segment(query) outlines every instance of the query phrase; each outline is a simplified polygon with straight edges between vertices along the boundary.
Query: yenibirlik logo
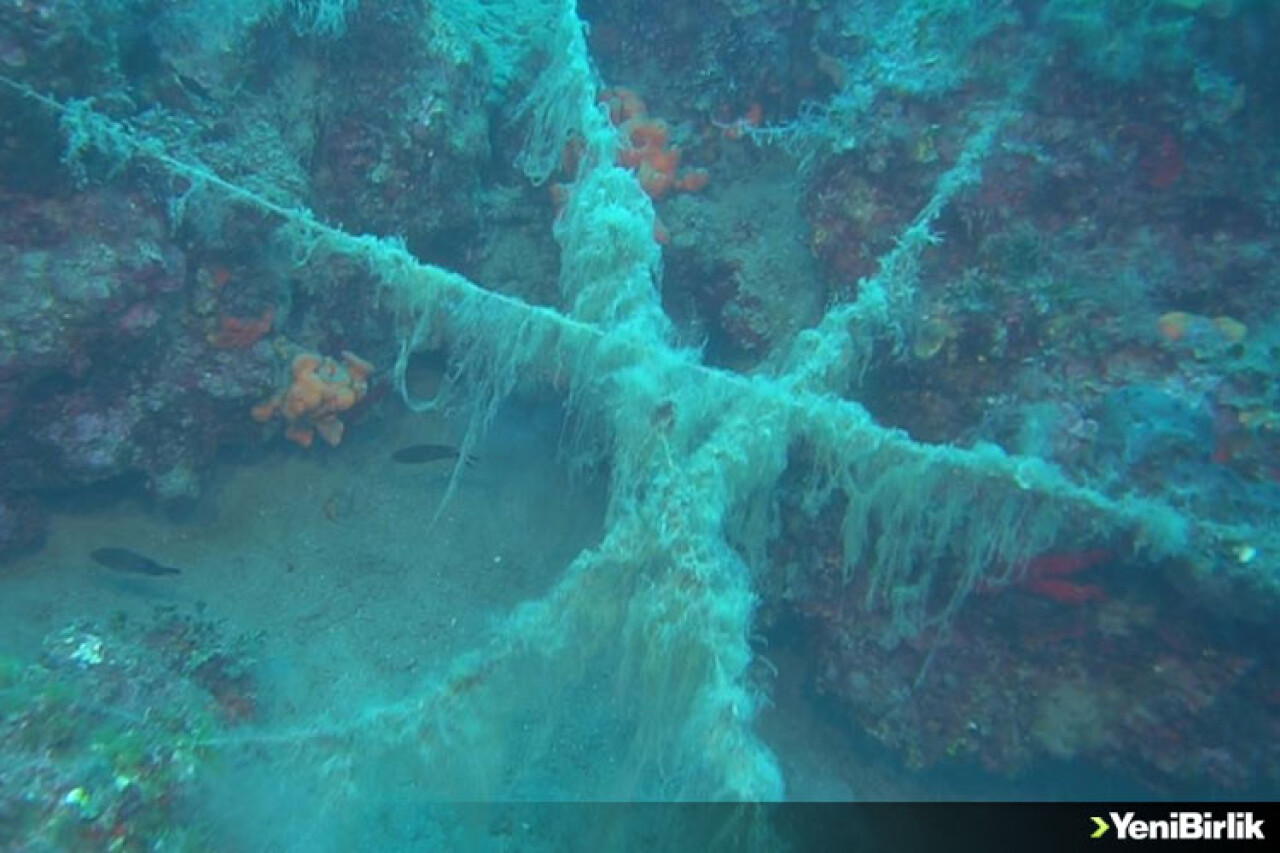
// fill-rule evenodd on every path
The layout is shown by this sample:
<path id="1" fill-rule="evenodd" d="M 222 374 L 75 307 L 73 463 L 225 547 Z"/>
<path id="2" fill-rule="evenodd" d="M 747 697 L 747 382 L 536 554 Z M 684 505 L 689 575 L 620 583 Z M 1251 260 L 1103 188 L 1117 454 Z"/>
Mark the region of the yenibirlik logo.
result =
<path id="1" fill-rule="evenodd" d="M 1132 812 L 1108 812 L 1110 822 L 1098 816 L 1091 817 L 1096 827 L 1090 837 L 1096 839 L 1106 836 L 1114 823 L 1115 839 L 1123 840 L 1265 840 L 1263 829 L 1264 820 L 1253 816 L 1253 812 L 1230 812 L 1221 818 L 1216 818 L 1212 812 L 1169 812 L 1169 819 L 1140 819 Z"/>

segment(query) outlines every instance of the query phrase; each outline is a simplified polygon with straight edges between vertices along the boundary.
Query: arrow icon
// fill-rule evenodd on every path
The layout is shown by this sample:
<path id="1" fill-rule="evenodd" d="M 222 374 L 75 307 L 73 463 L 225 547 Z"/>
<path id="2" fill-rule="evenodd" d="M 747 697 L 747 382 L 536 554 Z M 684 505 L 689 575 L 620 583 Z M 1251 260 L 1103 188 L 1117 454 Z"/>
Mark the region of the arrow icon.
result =
<path id="1" fill-rule="evenodd" d="M 1097 827 L 1090 837 L 1094 839 L 1102 837 L 1110 828 L 1109 824 L 1103 819 L 1093 815 L 1091 818 Z"/>

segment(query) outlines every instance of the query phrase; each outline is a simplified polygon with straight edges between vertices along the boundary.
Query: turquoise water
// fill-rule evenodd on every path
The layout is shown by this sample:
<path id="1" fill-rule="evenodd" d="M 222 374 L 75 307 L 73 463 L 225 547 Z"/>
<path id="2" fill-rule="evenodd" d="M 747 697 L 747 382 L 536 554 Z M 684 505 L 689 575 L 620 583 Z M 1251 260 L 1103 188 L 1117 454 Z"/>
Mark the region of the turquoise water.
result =
<path id="1" fill-rule="evenodd" d="M 1247 0 L 810 2 L 356 2 L 352 0 L 17 3 L 0 17 L 0 787 L 0 841 L 15 849 L 783 849 L 794 826 L 764 810 L 649 811 L 536 804 L 954 800 L 1273 799 L 1277 792 L 1277 508 L 1280 504 L 1276 226 L 1276 10 Z"/>

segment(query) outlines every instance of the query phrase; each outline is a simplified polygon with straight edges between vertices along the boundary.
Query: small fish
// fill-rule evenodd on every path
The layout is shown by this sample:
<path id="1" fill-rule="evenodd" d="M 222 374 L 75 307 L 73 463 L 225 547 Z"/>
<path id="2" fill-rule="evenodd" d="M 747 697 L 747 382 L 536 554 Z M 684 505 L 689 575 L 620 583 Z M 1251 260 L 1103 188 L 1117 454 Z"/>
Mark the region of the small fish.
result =
<path id="1" fill-rule="evenodd" d="M 398 464 L 418 465 L 441 460 L 457 460 L 459 453 L 456 448 L 440 444 L 424 443 L 402 447 L 391 454 L 391 459 Z M 476 457 L 469 455 L 463 463 L 469 467 L 475 463 Z"/>
<path id="2" fill-rule="evenodd" d="M 114 571 L 155 576 L 179 574 L 181 569 L 162 565 L 152 559 L 130 549 L 117 547 L 106 547 L 93 550 L 90 555 L 95 562 Z"/>

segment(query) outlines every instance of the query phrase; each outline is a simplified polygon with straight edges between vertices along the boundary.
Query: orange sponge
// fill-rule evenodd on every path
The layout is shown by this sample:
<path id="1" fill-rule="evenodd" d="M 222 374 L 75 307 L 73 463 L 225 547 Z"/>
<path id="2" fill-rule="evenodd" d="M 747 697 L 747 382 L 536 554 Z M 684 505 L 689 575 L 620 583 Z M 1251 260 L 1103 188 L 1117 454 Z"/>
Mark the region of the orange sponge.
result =
<path id="1" fill-rule="evenodd" d="M 341 361 L 307 352 L 301 353 L 294 358 L 291 367 L 292 378 L 289 386 L 253 408 L 251 414 L 254 420 L 265 423 L 278 415 L 286 422 L 285 437 L 304 447 L 310 447 L 316 435 L 333 447 L 341 442 L 345 428 L 337 415 L 356 405 L 367 394 L 369 377 L 374 365 L 345 350 L 341 355 Z"/>

